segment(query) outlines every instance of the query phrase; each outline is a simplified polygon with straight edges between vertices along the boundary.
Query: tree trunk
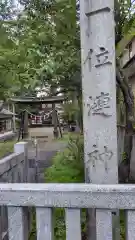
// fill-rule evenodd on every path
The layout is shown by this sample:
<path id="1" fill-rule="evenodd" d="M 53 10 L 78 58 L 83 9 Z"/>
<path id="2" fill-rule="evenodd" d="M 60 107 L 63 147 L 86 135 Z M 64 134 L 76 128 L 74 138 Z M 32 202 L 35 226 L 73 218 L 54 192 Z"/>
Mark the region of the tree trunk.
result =
<path id="1" fill-rule="evenodd" d="M 120 67 L 118 60 L 117 62 L 116 79 L 119 86 L 120 87 L 123 94 L 126 110 L 126 133 L 124 147 L 124 151 L 126 155 L 126 158 L 124 164 L 123 161 L 119 167 L 120 181 L 122 182 L 126 182 L 129 180 L 130 170 L 130 163 L 132 147 L 133 128 L 134 118 L 134 96 L 132 92 L 132 90 L 128 83 L 128 78 L 127 80 L 125 75 L 124 77 L 124 74 L 121 68 Z M 125 168 L 126 170 L 126 175 L 125 172 Z"/>

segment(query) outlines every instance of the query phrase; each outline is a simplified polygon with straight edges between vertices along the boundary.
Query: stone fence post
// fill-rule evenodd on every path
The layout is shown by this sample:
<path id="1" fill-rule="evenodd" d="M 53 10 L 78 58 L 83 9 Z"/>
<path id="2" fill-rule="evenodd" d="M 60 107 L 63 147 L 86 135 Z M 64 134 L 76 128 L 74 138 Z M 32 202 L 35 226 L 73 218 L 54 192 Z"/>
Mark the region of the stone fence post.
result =
<path id="1" fill-rule="evenodd" d="M 28 182 L 28 143 L 26 142 L 18 142 L 20 143 L 16 143 L 14 146 L 14 152 L 19 154 L 20 153 L 24 152 L 24 158 L 25 156 L 24 163 L 24 171 L 23 169 L 24 173 L 24 182 Z"/>
<path id="2" fill-rule="evenodd" d="M 29 167 L 28 160 L 28 143 L 26 142 L 19 142 L 14 145 L 14 152 L 18 154 L 23 152 L 24 154 L 24 170 L 23 168 L 24 183 L 28 183 L 29 180 L 28 171 L 29 173 L 28 168 Z M 31 230 L 32 220 L 32 209 L 27 207 L 24 207 L 23 209 L 24 217 L 25 231 L 26 229 L 25 236 L 27 240 L 29 235 L 29 234 Z"/>

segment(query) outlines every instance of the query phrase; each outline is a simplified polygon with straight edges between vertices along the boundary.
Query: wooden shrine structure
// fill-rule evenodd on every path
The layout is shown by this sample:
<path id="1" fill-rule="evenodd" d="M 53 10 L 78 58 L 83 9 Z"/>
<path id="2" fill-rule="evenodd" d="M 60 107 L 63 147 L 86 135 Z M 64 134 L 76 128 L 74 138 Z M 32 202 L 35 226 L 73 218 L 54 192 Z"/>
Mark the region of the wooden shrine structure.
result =
<path id="1" fill-rule="evenodd" d="M 61 96 L 51 96 L 49 97 L 40 98 L 36 97 L 11 98 L 9 101 L 12 103 L 13 109 L 14 114 L 16 110 L 15 108 L 16 104 L 23 107 L 21 109 L 25 108 L 24 110 L 21 110 L 20 116 L 21 120 L 20 129 L 23 139 L 23 135 L 27 135 L 28 133 L 28 112 L 26 111 L 26 106 L 28 106 L 32 107 L 35 105 L 39 106 L 39 109 L 44 111 L 47 107 L 49 105 L 51 105 L 52 123 L 52 124 L 54 127 L 54 137 L 58 137 L 58 126 L 59 128 L 60 134 L 61 136 L 61 131 L 59 122 L 56 108 L 56 104 L 58 104 L 63 103 L 66 99 L 65 97 Z M 42 114 L 40 119 L 38 115 L 39 123 L 42 123 L 41 118 L 42 118 Z M 14 129 L 16 129 L 15 124 L 15 118 L 14 121 Z M 33 115 L 35 114 L 30 114 Z"/>
<path id="2" fill-rule="evenodd" d="M 14 113 L 13 113 L 10 111 L 4 108 L 2 108 L 0 112 L 0 132 L 4 132 L 11 131 L 12 129 L 12 124 L 14 115 L 15 117 Z"/>

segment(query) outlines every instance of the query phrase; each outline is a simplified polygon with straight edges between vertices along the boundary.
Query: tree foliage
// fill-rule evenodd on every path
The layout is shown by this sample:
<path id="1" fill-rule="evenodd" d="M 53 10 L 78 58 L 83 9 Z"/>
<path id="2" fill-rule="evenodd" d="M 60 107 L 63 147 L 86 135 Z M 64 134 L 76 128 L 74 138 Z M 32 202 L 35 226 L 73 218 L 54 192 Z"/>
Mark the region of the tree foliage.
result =
<path id="1" fill-rule="evenodd" d="M 23 4 L 23 9 L 19 15 L 14 16 L 14 14 L 8 15 L 9 10 L 7 2 L 5 0 L 5 13 L 1 8 L 2 22 L 1 20 L 2 42 L 0 39 L 0 65 L 3 66 L 2 71 L 1 82 L 6 84 L 4 91 L 6 95 L 11 93 L 18 94 L 26 92 L 29 93 L 37 86 L 41 87 L 46 85 L 59 86 L 64 89 L 71 87 L 74 88 L 73 79 L 74 74 L 78 69 L 80 72 L 80 52 L 79 27 L 76 21 L 76 4 L 74 0 L 69 1 L 65 0 L 61 1 L 22 1 L 19 3 Z M 3 41 L 4 43 L 4 49 L 3 46 Z"/>
<path id="2" fill-rule="evenodd" d="M 114 0 L 115 4 L 115 13 L 116 31 L 116 44 L 124 37 L 125 33 L 129 32 L 132 27 L 133 27 L 135 23 L 135 19 L 134 12 L 135 8 L 134 3 L 135 5 L 135 0 Z"/>
<path id="3" fill-rule="evenodd" d="M 60 87 L 60 91 L 66 92 L 71 91 L 76 91 L 79 95 L 81 91 L 80 64 L 80 34 L 78 18 L 79 14 L 79 2 L 74 0 L 51 0 L 47 1 L 39 0 L 41 1 L 33 0 L 20 0 L 20 5 L 19 9 L 14 5 L 14 1 L 10 0 L 1 0 L 0 15 L 0 76 L 1 96 L 2 98 L 13 95 L 28 95 L 35 94 L 35 87 L 51 86 L 52 88 Z M 134 25 L 134 7 L 133 0 L 115 0 L 116 39 L 116 44 L 123 37 L 124 33 Z"/>

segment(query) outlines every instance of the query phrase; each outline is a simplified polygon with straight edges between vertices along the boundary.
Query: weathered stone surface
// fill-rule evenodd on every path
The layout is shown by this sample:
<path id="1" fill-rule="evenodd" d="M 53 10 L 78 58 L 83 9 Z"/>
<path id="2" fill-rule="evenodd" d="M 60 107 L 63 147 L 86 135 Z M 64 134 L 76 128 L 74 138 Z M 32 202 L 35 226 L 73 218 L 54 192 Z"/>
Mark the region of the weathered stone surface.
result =
<path id="1" fill-rule="evenodd" d="M 0 161 L 0 177 L 5 173 L 11 170 L 11 169 L 16 167 L 20 165 L 19 164 L 24 161 L 24 154 L 22 153 L 18 154 L 14 153 L 4 158 Z"/>
<path id="2" fill-rule="evenodd" d="M 17 143 L 15 146 L 15 153 L 14 153 L 0 161 L 0 182 L 3 183 L 20 183 L 29 182 L 34 183 L 36 182 L 35 173 L 35 157 L 31 158 L 28 162 L 27 157 L 27 144 L 26 142 L 24 143 Z M 51 164 L 51 160 L 58 150 L 59 149 L 63 149 L 64 145 L 63 144 L 55 143 L 51 151 L 51 149 L 47 150 L 49 151 L 44 151 L 39 149 L 37 158 L 38 162 L 38 182 L 44 182 L 44 168 L 49 167 Z M 10 208 L 10 213 L 8 214 L 12 217 L 10 218 L 9 216 L 9 219 L 10 225 L 14 226 L 11 230 L 10 235 L 10 239 L 13 235 L 13 238 L 19 223 L 20 219 L 18 215 L 18 208 L 16 207 L 12 207 L 14 208 Z M 1 216 L 3 220 L 3 224 L 1 226 L 0 233 L 2 233 L 3 239 L 4 240 L 9 240 L 8 237 L 8 230 L 7 211 L 7 207 L 0 207 L 1 211 Z M 25 223 L 27 218 L 28 221 L 27 226 L 28 226 L 30 231 L 31 213 L 31 208 L 25 208 Z M 15 237 L 19 239 L 20 239 L 18 234 L 22 234 L 22 230 L 19 226 L 18 233 Z M 13 212 L 11 211 L 14 210 Z"/>
<path id="3" fill-rule="evenodd" d="M 115 61 L 115 40 L 114 17 L 114 0 L 96 1 L 92 0 L 90 1 L 86 0 L 84 1 L 80 1 L 80 16 L 82 56 L 82 76 L 84 115 L 84 127 L 85 149 L 85 165 L 88 171 L 88 182 L 98 184 L 98 183 L 107 184 L 118 183 L 118 173 L 117 150 L 117 139 L 116 116 L 116 84 Z"/>
<path id="4" fill-rule="evenodd" d="M 27 172 L 28 168 L 27 161 L 28 163 L 27 156 L 27 143 L 19 143 L 15 144 L 15 153 L 12 154 L 4 158 L 0 161 L 0 182 L 9 183 L 22 183 L 26 182 L 27 178 L 28 170 Z M 7 207 L 2 207 L 4 206 L 0 207 L 1 211 L 2 225 L 1 223 L 0 234 L 2 235 L 2 239 L 5 240 L 9 240 L 8 237 L 8 233 L 7 235 L 8 230 L 7 211 Z M 10 212 L 10 215 L 15 221 L 14 225 L 17 221 L 18 224 L 19 217 L 18 219 L 18 212 L 16 207 L 12 207 L 14 208 L 10 208 L 15 211 L 14 212 Z M 18 239 L 20 239 L 20 236 L 18 236 Z M 11 219 L 9 221 L 11 224 Z M 17 227 L 19 225 L 16 225 L 16 226 Z M 14 228 L 15 230 L 15 225 Z M 19 228 L 18 231 L 19 233 Z"/>
<path id="5" fill-rule="evenodd" d="M 82 72 L 83 112 L 84 133 L 85 155 L 85 164 L 86 182 L 94 184 L 114 184 L 118 183 L 118 172 L 117 149 L 117 140 L 116 117 L 116 88 L 115 55 L 115 33 L 114 10 L 114 0 L 82 0 L 80 3 L 80 17 L 81 39 Z M 94 216 L 89 222 L 89 230 L 90 234 L 87 239 L 96 240 L 96 234 L 95 230 L 96 222 Z M 96 215 L 92 213 L 88 216 L 90 217 Z M 104 220 L 104 213 L 103 218 Z M 101 214 L 100 219 L 101 221 Z"/>
<path id="6" fill-rule="evenodd" d="M 44 235 L 47 240 L 51 240 L 55 239 L 53 237 L 54 234 L 53 233 L 53 224 L 52 209 L 50 208 L 43 208 L 45 209 L 40 208 L 36 208 L 36 214 L 37 230 L 37 239 L 40 240 L 44 239 Z"/>
<path id="7" fill-rule="evenodd" d="M 20 239 L 18 240 L 24 240 L 28 239 L 28 224 L 26 225 L 27 222 L 25 216 L 24 208 L 18 207 L 8 207 L 8 230 L 9 240 L 13 240 L 12 239 L 16 240 Z"/>
<path id="8" fill-rule="evenodd" d="M 13 132 L 12 131 L 2 134 L 0 134 L 0 142 L 3 141 L 1 142 L 15 138 L 16 134 Z"/>
<path id="9" fill-rule="evenodd" d="M 75 184 L 16 184 L 10 184 L 0 184 L 0 205 L 4 204 L 8 206 L 26 206 L 49 207 L 74 208 L 93 208 L 110 210 L 114 211 L 114 209 L 120 209 L 135 210 L 135 185 L 124 185 L 120 184 L 112 185 Z"/>
<path id="10" fill-rule="evenodd" d="M 99 240 L 103 240 L 105 239 L 110 240 L 114 239 L 112 237 L 112 215 L 111 211 L 107 210 L 99 210 L 99 208 L 96 212 L 96 239 Z"/>
<path id="11" fill-rule="evenodd" d="M 76 239 L 80 240 L 82 239 L 81 236 L 81 228 L 80 213 L 80 209 L 66 209 L 66 240 L 72 240 Z"/>
<path id="12" fill-rule="evenodd" d="M 126 238 L 127 240 L 131 240 L 134 239 L 135 235 L 135 211 L 127 211 L 126 216 Z"/>

